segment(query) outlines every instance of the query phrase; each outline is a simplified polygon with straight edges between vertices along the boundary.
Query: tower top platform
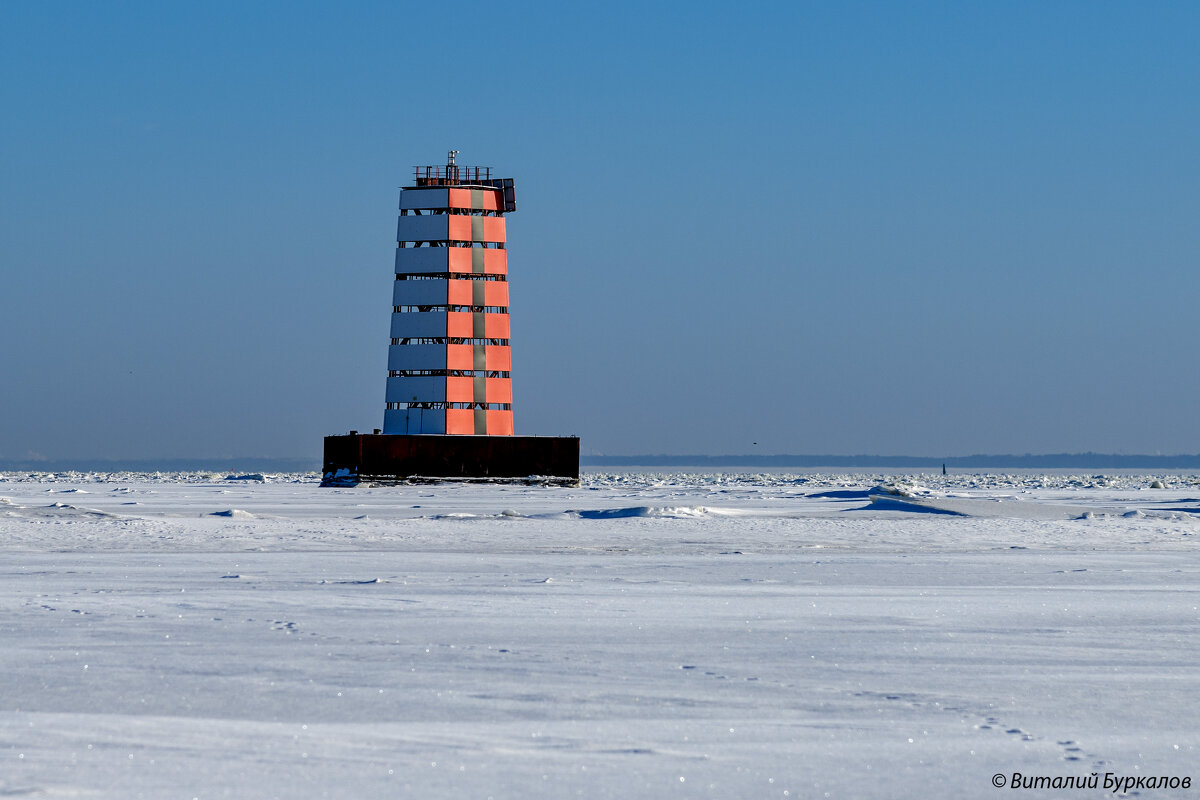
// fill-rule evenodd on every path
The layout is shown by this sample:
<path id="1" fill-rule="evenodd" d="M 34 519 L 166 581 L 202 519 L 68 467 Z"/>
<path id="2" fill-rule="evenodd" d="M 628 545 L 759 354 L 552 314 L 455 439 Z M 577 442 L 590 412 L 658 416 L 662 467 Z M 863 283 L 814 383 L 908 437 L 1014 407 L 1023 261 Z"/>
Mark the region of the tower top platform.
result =
<path id="1" fill-rule="evenodd" d="M 514 183 L 512 178 L 493 177 L 492 167 L 458 165 L 455 161 L 458 151 L 450 150 L 446 165 L 414 166 L 414 184 L 405 189 L 437 187 L 464 187 L 487 188 L 499 190 L 503 196 L 503 212 L 507 213 L 516 211 Z"/>

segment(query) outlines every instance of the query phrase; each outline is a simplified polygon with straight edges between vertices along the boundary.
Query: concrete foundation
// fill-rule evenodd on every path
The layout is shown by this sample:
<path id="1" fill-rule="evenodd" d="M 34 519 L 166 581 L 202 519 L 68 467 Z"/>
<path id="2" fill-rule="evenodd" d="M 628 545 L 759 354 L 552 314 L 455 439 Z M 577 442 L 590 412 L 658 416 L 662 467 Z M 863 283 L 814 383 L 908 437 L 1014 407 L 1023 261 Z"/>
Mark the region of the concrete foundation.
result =
<path id="1" fill-rule="evenodd" d="M 363 434 L 353 433 L 346 435 L 327 436 L 324 440 L 323 486 L 353 486 L 362 483 L 401 483 L 428 480 L 502 481 L 523 481 L 573 484 L 579 481 L 579 441 L 578 437 Z"/>

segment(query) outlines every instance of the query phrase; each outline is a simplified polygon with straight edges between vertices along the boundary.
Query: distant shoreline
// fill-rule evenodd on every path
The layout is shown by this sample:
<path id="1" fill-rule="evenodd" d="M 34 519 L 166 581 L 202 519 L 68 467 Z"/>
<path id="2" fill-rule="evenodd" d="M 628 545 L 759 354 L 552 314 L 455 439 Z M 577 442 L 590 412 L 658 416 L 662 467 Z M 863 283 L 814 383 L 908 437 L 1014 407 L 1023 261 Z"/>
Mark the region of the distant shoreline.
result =
<path id="1" fill-rule="evenodd" d="M 1200 469 L 1200 454 L 1162 455 L 1132 455 L 1081 453 L 1071 454 L 977 455 L 937 457 L 861 455 L 617 455 L 582 455 L 580 461 L 582 467 L 759 467 L 775 469 L 793 467 L 940 469 L 944 464 L 947 469 Z M 320 459 L 300 458 L 82 459 L 0 459 L 0 471 L 68 472 L 73 471 L 111 472 L 318 472 L 321 467 Z"/>

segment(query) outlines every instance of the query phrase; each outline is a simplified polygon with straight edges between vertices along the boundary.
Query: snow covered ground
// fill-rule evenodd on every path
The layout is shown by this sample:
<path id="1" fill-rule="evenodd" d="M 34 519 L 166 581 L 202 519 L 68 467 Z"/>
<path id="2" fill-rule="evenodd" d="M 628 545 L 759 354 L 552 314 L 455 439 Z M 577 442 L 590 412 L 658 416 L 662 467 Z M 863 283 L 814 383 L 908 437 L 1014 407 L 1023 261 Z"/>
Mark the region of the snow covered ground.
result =
<path id="1" fill-rule="evenodd" d="M 955 475 L 630 472 L 589 474 L 578 488 L 478 485 L 321 489 L 312 476 L 0 474 L 0 796 L 133 798 L 490 797 L 912 798 L 1114 796 L 1105 774 L 1144 781 L 1125 796 L 1187 798 L 1200 793 L 1200 556 L 1200 475 Z M 1044 781 L 1097 778 L 1096 790 L 1006 788 L 1015 773 Z"/>

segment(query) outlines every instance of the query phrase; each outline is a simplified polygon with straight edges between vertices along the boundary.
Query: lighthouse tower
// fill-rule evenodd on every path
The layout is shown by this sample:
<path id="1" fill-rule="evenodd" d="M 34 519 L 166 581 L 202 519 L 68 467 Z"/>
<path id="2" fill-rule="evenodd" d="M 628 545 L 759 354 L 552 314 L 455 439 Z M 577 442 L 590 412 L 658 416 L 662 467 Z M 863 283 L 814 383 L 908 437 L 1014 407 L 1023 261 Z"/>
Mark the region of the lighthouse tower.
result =
<path id="1" fill-rule="evenodd" d="M 579 439 L 575 437 L 515 435 L 513 423 L 507 238 L 504 214 L 516 210 L 513 179 L 492 177 L 491 168 L 459 166 L 452 149 L 444 166 L 416 166 L 413 185 L 401 189 L 394 276 L 384 426 L 370 434 L 325 436 L 323 486 L 344 486 L 424 480 L 533 480 L 577 484 L 579 477 Z"/>
<path id="2" fill-rule="evenodd" d="M 445 167 L 416 167 L 415 185 L 401 190 L 383 434 L 513 435 L 511 363 L 505 213 L 515 209 L 512 179 L 492 179 L 490 168 L 458 166 L 454 161 L 458 151 L 450 151 Z"/>

